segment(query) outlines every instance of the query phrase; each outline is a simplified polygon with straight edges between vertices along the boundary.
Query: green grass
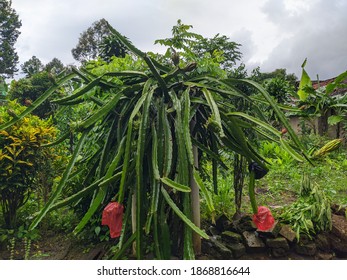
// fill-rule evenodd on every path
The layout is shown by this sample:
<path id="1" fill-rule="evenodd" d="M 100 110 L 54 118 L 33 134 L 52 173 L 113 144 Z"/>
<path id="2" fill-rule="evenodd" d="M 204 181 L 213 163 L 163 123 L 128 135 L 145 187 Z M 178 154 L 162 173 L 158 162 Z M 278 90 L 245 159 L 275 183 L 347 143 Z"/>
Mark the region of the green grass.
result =
<path id="1" fill-rule="evenodd" d="M 284 208 L 292 204 L 298 198 L 304 172 L 308 175 L 312 183 L 317 185 L 330 199 L 332 204 L 337 204 L 341 206 L 347 206 L 347 148 L 341 149 L 326 156 L 322 159 L 314 162 L 314 167 L 308 163 L 298 163 L 294 161 L 285 161 L 281 164 L 275 163 L 271 166 L 268 174 L 263 178 L 256 181 L 256 199 L 258 205 L 268 206 L 276 217 L 280 215 Z M 213 200 L 216 211 L 215 214 L 217 217 L 223 214 L 230 218 L 234 215 L 235 209 L 233 183 L 233 173 L 231 169 L 230 172 L 219 172 L 218 179 L 219 190 L 218 195 L 213 194 Z M 242 211 L 250 214 L 252 213 L 248 195 L 248 177 L 246 177 L 243 192 Z M 203 219 L 211 220 L 211 213 L 209 213 L 206 206 L 202 202 L 202 215 Z M 213 188 L 212 183 L 206 183 L 212 193 Z"/>

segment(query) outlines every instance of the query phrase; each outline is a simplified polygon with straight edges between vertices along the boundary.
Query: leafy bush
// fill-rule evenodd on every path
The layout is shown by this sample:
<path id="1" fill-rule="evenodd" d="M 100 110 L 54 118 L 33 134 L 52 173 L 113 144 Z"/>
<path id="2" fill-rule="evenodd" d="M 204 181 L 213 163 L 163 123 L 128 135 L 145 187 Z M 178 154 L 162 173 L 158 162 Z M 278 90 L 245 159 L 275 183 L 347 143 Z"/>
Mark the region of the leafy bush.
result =
<path id="1" fill-rule="evenodd" d="M 291 164 L 294 160 L 292 156 L 279 145 L 275 142 L 265 141 L 263 141 L 260 146 L 260 151 L 259 151 L 262 156 L 265 157 L 268 162 L 275 165 L 282 165 Z"/>
<path id="2" fill-rule="evenodd" d="M 331 230 L 332 224 L 330 203 L 330 199 L 325 194 L 322 190 L 320 190 L 317 184 L 312 184 L 307 176 L 304 175 L 299 198 L 294 203 L 287 207 L 280 217 L 285 223 L 289 223 L 295 231 L 298 241 L 301 233 L 310 236 L 319 232 Z"/>
<path id="3" fill-rule="evenodd" d="M 11 86 L 8 92 L 8 97 L 12 100 L 17 100 L 21 105 L 28 106 L 33 102 L 39 98 L 43 92 L 44 92 L 55 83 L 53 75 L 47 71 L 42 71 L 32 75 L 31 77 L 27 78 L 22 78 L 17 81 L 15 80 L 11 81 Z M 54 110 L 53 106 L 49 100 L 46 101 L 42 107 L 34 109 L 33 113 L 41 118 L 47 118 L 53 114 Z"/>
<path id="4" fill-rule="evenodd" d="M 7 227 L 14 227 L 16 223 L 17 210 L 26 202 L 34 185 L 35 175 L 40 168 L 45 165 L 47 155 L 47 151 L 41 148 L 41 145 L 50 141 L 55 137 L 56 131 L 52 125 L 50 120 L 42 120 L 36 116 L 27 116 L 18 121 L 12 126 L 6 129 L 0 131 L 0 168 L 1 172 L 0 183 L 0 201 L 5 222 Z M 0 107 L 0 124 L 7 122 L 14 118 L 17 118 L 17 114 L 21 113 L 25 108 L 14 101 L 10 101 L 7 106 Z"/>

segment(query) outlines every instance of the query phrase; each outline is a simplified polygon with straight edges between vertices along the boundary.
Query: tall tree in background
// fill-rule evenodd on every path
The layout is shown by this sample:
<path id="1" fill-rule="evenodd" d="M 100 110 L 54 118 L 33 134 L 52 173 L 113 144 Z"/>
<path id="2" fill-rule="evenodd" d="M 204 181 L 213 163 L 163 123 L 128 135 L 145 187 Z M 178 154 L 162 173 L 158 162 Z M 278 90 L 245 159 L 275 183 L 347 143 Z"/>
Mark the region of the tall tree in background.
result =
<path id="1" fill-rule="evenodd" d="M 32 58 L 22 64 L 21 67 L 22 72 L 26 75 L 27 78 L 31 77 L 33 75 L 42 71 L 44 66 L 40 59 L 39 60 L 36 56 L 32 56 Z"/>
<path id="2" fill-rule="evenodd" d="M 87 30 L 82 33 L 76 46 L 72 51 L 73 58 L 83 64 L 91 60 L 95 59 L 99 57 L 107 62 L 109 62 L 112 56 L 120 57 L 124 57 L 127 52 L 128 52 L 124 45 L 112 34 L 109 28 L 109 24 L 106 19 L 102 19 L 95 22 Z"/>
<path id="3" fill-rule="evenodd" d="M 111 35 L 104 38 L 101 44 L 99 44 L 99 54 L 100 58 L 107 62 L 111 61 L 113 56 L 117 57 L 121 57 L 124 58 L 127 53 L 129 53 L 126 48 L 119 40 L 116 36 L 112 35 Z"/>
<path id="4" fill-rule="evenodd" d="M 94 22 L 87 30 L 82 33 L 79 39 L 78 43 L 75 48 L 72 49 L 72 55 L 74 59 L 82 63 L 95 59 L 99 54 L 99 45 L 103 42 L 104 38 L 111 34 L 109 28 L 108 22 L 104 19 Z"/>
<path id="5" fill-rule="evenodd" d="M 8 88 L 5 80 L 0 76 L 0 106 L 4 104 L 6 101 L 6 97 Z"/>
<path id="6" fill-rule="evenodd" d="M 286 69 L 281 68 L 275 70 L 271 72 L 261 72 L 259 66 L 252 71 L 250 78 L 251 79 L 263 85 L 263 86 L 269 93 L 271 95 L 276 99 L 276 101 L 282 104 L 285 104 L 291 100 L 291 97 L 295 96 L 295 92 L 297 77 L 292 73 L 288 75 Z"/>
<path id="7" fill-rule="evenodd" d="M 237 61 L 241 59 L 242 54 L 239 50 L 240 44 L 236 43 L 237 42 L 230 41 L 230 38 L 224 35 L 217 34 L 212 38 L 203 38 L 197 41 L 193 46 L 193 51 L 197 53 L 197 54 L 201 56 L 207 53 L 212 57 L 215 55 L 215 52 L 222 52 L 223 59 L 220 63 L 222 68 L 229 71 L 236 66 Z"/>
<path id="8" fill-rule="evenodd" d="M 15 50 L 14 46 L 20 33 L 19 29 L 21 26 L 21 22 L 15 10 L 11 8 L 12 4 L 12 1 L 0 0 L 0 75 L 5 78 L 13 77 L 11 76 L 17 71 L 16 66 L 18 62 L 18 56 Z"/>
<path id="9" fill-rule="evenodd" d="M 44 70 L 53 74 L 58 74 L 64 70 L 65 68 L 64 63 L 63 65 L 62 61 L 57 58 L 53 58 L 51 61 L 44 66 Z"/>
<path id="10" fill-rule="evenodd" d="M 22 78 L 18 80 L 12 80 L 10 88 L 8 92 L 8 98 L 11 100 L 17 99 L 20 104 L 26 106 L 30 106 L 32 102 L 39 98 L 44 92 L 54 84 L 55 80 L 54 76 L 50 73 L 46 71 L 41 71 L 34 74 L 27 78 Z M 34 110 L 33 114 L 38 116 L 41 118 L 46 118 L 50 116 L 53 112 L 53 107 L 50 101 L 46 100 L 43 106 Z"/>
<path id="11" fill-rule="evenodd" d="M 82 33 L 76 46 L 71 52 L 74 59 L 82 63 L 83 64 L 98 57 L 100 57 L 105 60 L 108 61 L 112 55 L 119 57 L 125 57 L 126 49 L 120 42 L 111 32 L 109 28 L 109 24 L 106 19 L 102 19 L 95 22 L 87 30 Z"/>
<path id="12" fill-rule="evenodd" d="M 199 74 L 204 72 L 220 78 L 234 69 L 237 63 L 241 58 L 242 54 L 239 50 L 239 44 L 229 40 L 231 39 L 224 35 L 217 34 L 212 38 L 206 38 L 199 34 L 192 32 L 191 30 L 194 26 L 185 24 L 180 20 L 178 20 L 176 25 L 172 28 L 172 33 L 173 37 L 169 38 L 155 40 L 155 44 L 159 44 L 168 47 L 165 57 L 170 58 L 177 67 L 181 62 L 182 66 L 187 61 L 195 61 L 199 66 L 198 70 Z"/>
<path id="13" fill-rule="evenodd" d="M 259 83 L 262 83 L 267 80 L 276 78 L 284 80 L 288 82 L 290 86 L 291 86 L 295 87 L 298 79 L 295 75 L 294 73 L 288 74 L 286 69 L 282 68 L 277 69 L 271 72 L 262 72 L 260 71 L 260 67 L 258 67 L 254 69 L 253 68 L 250 78 L 255 81 Z"/>
<path id="14" fill-rule="evenodd" d="M 17 99 L 20 104 L 26 106 L 30 106 L 32 102 L 39 98 L 45 91 L 55 84 L 56 75 L 66 68 L 61 61 L 57 58 L 53 58 L 50 62 L 45 65 L 42 63 L 40 59 L 34 56 L 32 58 L 25 62 L 21 65 L 21 69 L 24 74 L 26 74 L 26 77 L 16 80 L 11 81 L 11 86 L 8 92 L 8 98 L 11 100 Z M 53 114 L 54 108 L 50 101 L 51 100 L 46 100 L 43 106 L 34 110 L 33 113 L 41 118 L 46 118 Z"/>
<path id="15" fill-rule="evenodd" d="M 42 63 L 40 59 L 35 56 L 32 56 L 28 61 L 24 62 L 21 66 L 22 73 L 26 74 L 26 78 L 29 78 L 38 73 L 44 71 L 46 71 L 55 75 L 58 74 L 65 69 L 65 67 L 63 63 L 57 58 L 53 58 L 50 62 L 45 65 Z"/>

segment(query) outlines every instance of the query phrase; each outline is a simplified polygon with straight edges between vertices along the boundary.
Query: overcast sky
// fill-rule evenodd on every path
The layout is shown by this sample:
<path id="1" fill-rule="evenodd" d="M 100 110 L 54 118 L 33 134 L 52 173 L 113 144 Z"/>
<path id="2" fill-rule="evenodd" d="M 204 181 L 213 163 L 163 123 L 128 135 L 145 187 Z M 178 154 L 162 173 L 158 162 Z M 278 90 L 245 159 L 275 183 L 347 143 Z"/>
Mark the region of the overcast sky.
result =
<path id="1" fill-rule="evenodd" d="M 313 80 L 318 75 L 321 80 L 333 77 L 347 70 L 347 0 L 205 0 L 61 0 L 12 0 L 12 6 L 17 12 L 22 22 L 21 34 L 15 46 L 19 55 L 21 64 L 35 55 L 44 63 L 50 62 L 55 56 L 65 64 L 76 64 L 71 55 L 71 49 L 76 46 L 80 34 L 99 19 L 104 18 L 116 29 L 130 39 L 136 46 L 144 51 L 161 51 L 154 43 L 155 39 L 170 38 L 172 28 L 180 18 L 183 23 L 193 25 L 193 32 L 212 38 L 217 33 L 228 36 L 232 41 L 242 44 L 243 61 L 250 71 L 259 65 L 262 72 L 268 72 L 280 68 L 286 68 L 288 73 L 294 73 L 300 78 L 302 61 L 308 57 L 306 69 Z"/>

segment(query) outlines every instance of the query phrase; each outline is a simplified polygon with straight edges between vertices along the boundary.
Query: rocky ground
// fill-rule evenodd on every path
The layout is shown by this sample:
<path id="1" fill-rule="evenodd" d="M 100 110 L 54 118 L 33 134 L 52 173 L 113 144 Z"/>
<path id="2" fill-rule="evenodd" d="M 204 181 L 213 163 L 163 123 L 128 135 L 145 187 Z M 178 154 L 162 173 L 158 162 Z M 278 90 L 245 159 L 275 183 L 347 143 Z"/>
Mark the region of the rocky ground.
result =
<path id="1" fill-rule="evenodd" d="M 347 259 L 347 222 L 344 211 L 339 211 L 333 208 L 334 212 L 332 219 L 333 224 L 331 232 L 320 233 L 312 239 L 302 237 L 298 243 L 295 234 L 289 226 L 278 224 L 268 232 L 257 231 L 251 220 L 250 216 L 245 215 L 234 221 L 230 221 L 225 217 L 221 217 L 217 220 L 216 225 L 205 225 L 207 233 L 211 236 L 209 240 L 203 240 L 202 245 L 202 255 L 196 257 L 201 260 L 226 259 L 243 259 L 247 260 L 254 259 L 258 260 L 291 259 L 303 260 L 308 259 L 321 259 L 325 260 L 342 259 Z M 46 232 L 44 236 L 31 244 L 29 255 L 29 259 L 52 260 L 84 260 L 101 259 L 106 258 L 108 248 L 113 245 L 109 243 L 85 244 L 71 236 L 63 233 Z M 15 244 L 12 254 L 14 259 L 24 259 L 25 254 L 24 243 Z M 0 260 L 10 259 L 10 249 L 7 245 L 0 247 Z"/>
<path id="2" fill-rule="evenodd" d="M 251 217 L 247 215 L 241 217 L 235 221 L 231 221 L 224 217 L 219 218 L 215 226 L 210 226 L 208 232 L 211 238 L 203 243 L 203 251 L 206 259 L 211 259 L 210 256 L 214 259 L 294 259 L 319 259 L 323 260 L 340 259 L 347 259 L 347 221 L 345 215 L 345 211 L 337 211 L 337 209 L 332 210 L 336 210 L 332 216 L 332 230 L 329 232 L 320 233 L 311 239 L 303 235 L 298 242 L 295 233 L 288 225 L 282 225 L 278 223 L 269 231 L 259 231 L 253 225 Z"/>

